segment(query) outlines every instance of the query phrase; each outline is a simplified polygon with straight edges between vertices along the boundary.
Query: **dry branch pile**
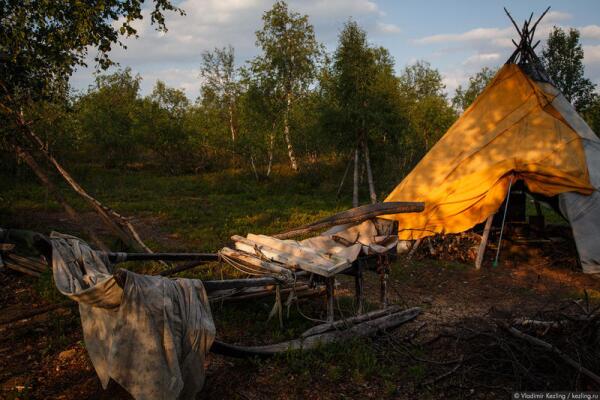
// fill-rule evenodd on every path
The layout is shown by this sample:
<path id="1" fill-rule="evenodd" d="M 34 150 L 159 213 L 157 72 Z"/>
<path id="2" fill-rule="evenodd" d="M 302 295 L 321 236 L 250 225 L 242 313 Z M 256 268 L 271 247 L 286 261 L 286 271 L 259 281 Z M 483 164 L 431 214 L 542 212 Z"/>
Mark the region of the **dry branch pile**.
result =
<path id="1" fill-rule="evenodd" d="M 469 319 L 452 326 L 447 326 L 439 333 L 418 339 L 415 331 L 409 338 L 388 337 L 384 339 L 384 348 L 393 348 L 400 363 L 404 363 L 408 369 L 418 365 L 424 371 L 419 384 L 411 389 L 417 392 L 427 388 L 442 391 L 449 397 L 471 396 L 476 392 L 494 393 L 500 397 L 517 390 L 570 390 L 589 391 L 600 390 L 600 306 L 592 307 L 586 293 L 584 300 L 568 302 L 557 308 L 540 312 L 530 317 L 515 317 L 505 312 L 491 310 L 489 316 Z"/>

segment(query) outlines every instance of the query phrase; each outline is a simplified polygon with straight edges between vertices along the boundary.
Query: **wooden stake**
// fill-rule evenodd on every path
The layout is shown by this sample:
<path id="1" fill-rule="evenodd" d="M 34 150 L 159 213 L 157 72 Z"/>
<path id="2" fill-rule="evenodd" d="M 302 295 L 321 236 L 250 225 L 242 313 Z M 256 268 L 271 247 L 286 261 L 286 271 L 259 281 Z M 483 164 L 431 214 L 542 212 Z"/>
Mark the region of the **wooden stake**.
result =
<path id="1" fill-rule="evenodd" d="M 357 262 L 355 278 L 355 295 L 357 306 L 357 315 L 363 314 L 364 300 L 364 291 L 363 262 L 359 260 Z"/>
<path id="2" fill-rule="evenodd" d="M 475 267 L 478 271 L 481 268 L 484 256 L 484 255 L 488 240 L 494 215 L 494 213 L 487 218 L 483 234 L 479 248 L 477 254 L 475 263 Z"/>
<path id="3" fill-rule="evenodd" d="M 383 262 L 380 266 L 380 302 L 383 309 L 387 308 L 388 304 L 387 288 L 388 274 L 387 262 L 383 260 Z"/>
<path id="4" fill-rule="evenodd" d="M 340 194 L 344 184 L 351 165 L 352 163 L 352 158 L 350 158 L 347 164 L 346 168 L 339 186 L 336 194 L 336 198 L 339 198 Z"/>
<path id="5" fill-rule="evenodd" d="M 327 305 L 327 322 L 334 322 L 334 309 L 335 287 L 335 277 L 326 278 L 326 283 Z"/>
<path id="6" fill-rule="evenodd" d="M 358 196 L 358 192 L 359 170 L 359 153 L 358 146 L 355 150 L 354 159 L 354 166 L 353 187 L 353 207 L 358 207 L 359 201 Z"/>
<path id="7" fill-rule="evenodd" d="M 374 185 L 373 178 L 370 161 L 369 151 L 367 142 L 364 139 L 363 143 L 363 147 L 365 160 L 365 164 L 367 173 L 367 177 L 371 203 L 374 204 L 377 202 L 377 197 Z"/>

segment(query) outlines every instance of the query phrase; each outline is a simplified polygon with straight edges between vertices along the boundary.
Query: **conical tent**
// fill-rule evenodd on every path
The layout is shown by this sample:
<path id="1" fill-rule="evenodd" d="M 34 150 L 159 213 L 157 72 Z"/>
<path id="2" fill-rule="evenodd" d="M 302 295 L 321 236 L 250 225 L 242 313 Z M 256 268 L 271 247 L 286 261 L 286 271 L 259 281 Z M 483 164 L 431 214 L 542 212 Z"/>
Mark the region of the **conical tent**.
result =
<path id="1" fill-rule="evenodd" d="M 498 211 L 507 195 L 509 182 L 523 179 L 529 191 L 549 197 L 559 195 L 560 208 L 570 221 L 583 267 L 586 272 L 600 273 L 600 247 L 594 244 L 600 237 L 600 196 L 597 190 L 600 185 L 600 141 L 571 105 L 550 82 L 535 81 L 531 76 L 541 76 L 524 72 L 532 67 L 507 63 L 499 71 L 484 91 L 425 156 L 412 171 L 390 194 L 385 201 L 425 201 L 425 209 L 422 213 L 390 215 L 386 217 L 399 222 L 399 238 L 403 240 L 417 239 L 440 233 L 458 233 L 469 229 Z"/>

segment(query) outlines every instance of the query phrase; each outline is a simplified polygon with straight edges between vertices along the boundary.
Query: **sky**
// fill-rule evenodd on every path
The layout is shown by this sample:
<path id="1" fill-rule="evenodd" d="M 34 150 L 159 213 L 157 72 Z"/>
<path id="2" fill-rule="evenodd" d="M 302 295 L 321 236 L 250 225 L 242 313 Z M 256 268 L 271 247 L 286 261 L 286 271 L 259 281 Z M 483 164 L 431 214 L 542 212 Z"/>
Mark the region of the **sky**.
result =
<path id="1" fill-rule="evenodd" d="M 584 52 L 585 75 L 600 86 L 600 0 L 532 0 L 526 1 L 464 0 L 460 1 L 424 0 L 288 0 L 289 9 L 308 15 L 319 41 L 331 52 L 335 51 L 339 32 L 350 17 L 366 29 L 370 44 L 386 47 L 394 58 L 397 72 L 418 60 L 425 60 L 441 72 L 449 96 L 453 94 L 457 86 L 468 82 L 468 78 L 485 66 L 492 67 L 502 65 L 515 48 L 510 39 L 517 39 L 517 34 L 503 10 L 505 5 L 520 25 L 534 11 L 534 18 L 551 5 L 551 10 L 542 21 L 536 32 L 536 37 L 544 42 L 553 26 L 572 27 L 580 30 Z M 115 47 L 110 56 L 122 68 L 129 67 L 142 77 L 141 93 L 149 94 L 158 78 L 170 86 L 183 89 L 191 100 L 199 96 L 201 83 L 199 69 L 202 52 L 230 45 L 234 46 L 237 66 L 241 65 L 260 53 L 255 44 L 255 32 L 262 27 L 262 14 L 272 6 L 274 0 L 183 0 L 174 2 L 186 12 L 185 16 L 169 13 L 166 19 L 168 33 L 157 32 L 147 17 L 135 23 L 139 37 L 124 39 L 127 49 Z M 94 83 L 94 54 L 90 54 L 89 68 L 79 68 L 70 80 L 74 89 L 82 92 Z"/>

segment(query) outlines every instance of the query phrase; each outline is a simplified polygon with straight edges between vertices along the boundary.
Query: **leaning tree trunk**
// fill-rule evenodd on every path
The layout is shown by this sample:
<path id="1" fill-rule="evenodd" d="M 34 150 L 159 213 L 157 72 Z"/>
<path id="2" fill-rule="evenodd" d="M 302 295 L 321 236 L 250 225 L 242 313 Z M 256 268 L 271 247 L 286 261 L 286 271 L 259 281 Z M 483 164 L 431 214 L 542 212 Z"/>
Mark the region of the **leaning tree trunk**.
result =
<path id="1" fill-rule="evenodd" d="M 358 207 L 359 200 L 358 198 L 358 194 L 359 172 L 359 149 L 358 145 L 355 149 L 354 158 L 354 164 L 353 187 L 353 207 Z"/>
<path id="2" fill-rule="evenodd" d="M 21 115 L 18 115 L 17 122 L 22 131 L 27 138 L 40 147 L 41 152 L 45 157 L 56 169 L 65 181 L 70 185 L 72 189 L 88 202 L 101 218 L 107 227 L 131 247 L 136 248 L 140 248 L 147 252 L 152 253 L 152 250 L 146 246 L 131 223 L 124 217 L 113 210 L 105 206 L 85 191 L 74 179 L 47 150 L 44 146 L 41 140 L 24 121 Z"/>
<path id="3" fill-rule="evenodd" d="M 367 173 L 367 177 L 370 195 L 370 199 L 373 204 L 377 202 L 377 197 L 374 185 L 373 178 L 370 161 L 369 151 L 368 146 L 366 138 L 363 142 L 363 146 L 364 152 L 365 162 Z"/>
<path id="4" fill-rule="evenodd" d="M 77 211 L 70 206 L 54 184 L 29 152 L 20 146 L 14 141 L 12 144 L 18 158 L 24 161 L 30 168 L 42 183 L 54 197 L 63 208 L 70 219 L 81 227 L 84 232 L 99 249 L 106 251 L 108 251 L 107 247 L 96 235 L 91 228 L 86 225 Z"/>
<path id="5" fill-rule="evenodd" d="M 295 157 L 293 147 L 290 136 L 289 121 L 289 116 L 291 108 L 291 94 L 289 91 L 286 96 L 286 108 L 284 114 L 284 136 L 286 143 L 289 157 L 291 165 L 293 171 L 297 172 L 299 168 Z"/>

